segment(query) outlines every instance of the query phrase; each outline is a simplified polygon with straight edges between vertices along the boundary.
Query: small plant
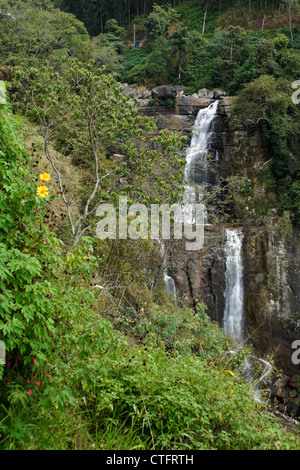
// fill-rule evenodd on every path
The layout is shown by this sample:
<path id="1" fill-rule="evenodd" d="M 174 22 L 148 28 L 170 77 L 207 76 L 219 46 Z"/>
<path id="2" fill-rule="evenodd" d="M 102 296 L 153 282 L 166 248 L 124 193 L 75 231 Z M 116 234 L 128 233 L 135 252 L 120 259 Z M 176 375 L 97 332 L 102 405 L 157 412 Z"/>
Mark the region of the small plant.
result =
<path id="1" fill-rule="evenodd" d="M 156 98 L 154 98 L 149 101 L 149 106 L 152 107 L 158 102 L 158 99 Z"/>
<path id="2" fill-rule="evenodd" d="M 167 98 L 165 101 L 166 108 L 169 109 L 173 109 L 175 106 L 175 101 L 171 98 Z"/>

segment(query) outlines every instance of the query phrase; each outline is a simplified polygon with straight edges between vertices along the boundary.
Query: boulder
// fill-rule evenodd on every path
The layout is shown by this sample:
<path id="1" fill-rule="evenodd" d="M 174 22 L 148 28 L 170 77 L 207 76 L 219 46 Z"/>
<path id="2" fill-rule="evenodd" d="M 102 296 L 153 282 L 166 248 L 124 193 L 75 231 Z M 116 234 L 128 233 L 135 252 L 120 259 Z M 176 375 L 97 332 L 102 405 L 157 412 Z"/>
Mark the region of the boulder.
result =
<path id="1" fill-rule="evenodd" d="M 143 96 L 143 99 L 151 99 L 152 95 L 151 91 L 147 90 L 145 90 L 141 92 Z"/>
<path id="2" fill-rule="evenodd" d="M 200 98 L 207 98 L 212 99 L 214 98 L 214 94 L 215 93 L 211 92 L 205 88 L 203 88 L 199 90 L 197 95 L 199 99 Z"/>
<path id="3" fill-rule="evenodd" d="M 219 99 L 223 97 L 228 96 L 228 93 L 226 91 L 222 90 L 215 90 L 214 94 L 213 98 L 214 96 L 214 99 Z"/>
<path id="4" fill-rule="evenodd" d="M 289 376 L 285 375 L 284 376 L 280 378 L 275 382 L 275 386 L 279 389 L 285 388 L 288 384 L 291 378 Z"/>
<path id="5" fill-rule="evenodd" d="M 151 99 L 140 99 L 138 103 L 138 106 L 142 108 L 147 107 L 149 106 L 150 100 Z"/>
<path id="6" fill-rule="evenodd" d="M 294 389 L 289 392 L 289 397 L 292 398 L 296 398 L 297 396 L 297 391 Z"/>
<path id="7" fill-rule="evenodd" d="M 183 92 L 183 87 L 178 86 L 162 85 L 164 86 L 159 86 L 153 89 L 152 92 L 152 97 L 157 99 L 160 100 L 165 100 L 169 98 L 174 99 L 174 101 L 179 93 Z"/>
<path id="8" fill-rule="evenodd" d="M 276 392 L 276 397 L 282 398 L 286 398 L 288 396 L 287 391 L 286 391 L 282 389 L 278 389 Z"/>
<path id="9" fill-rule="evenodd" d="M 211 101 L 210 99 L 206 98 L 199 98 L 194 96 L 188 95 L 190 96 L 184 95 L 183 96 L 177 97 L 176 102 L 179 114 L 190 115 L 196 116 L 200 110 L 201 109 L 205 108 L 210 105 Z"/>
<path id="10" fill-rule="evenodd" d="M 143 98 L 143 96 L 141 92 L 137 91 L 132 87 L 126 85 L 124 86 L 123 84 L 124 92 L 123 90 L 123 95 L 127 95 L 131 97 L 129 98 L 135 98 L 139 99 Z"/>

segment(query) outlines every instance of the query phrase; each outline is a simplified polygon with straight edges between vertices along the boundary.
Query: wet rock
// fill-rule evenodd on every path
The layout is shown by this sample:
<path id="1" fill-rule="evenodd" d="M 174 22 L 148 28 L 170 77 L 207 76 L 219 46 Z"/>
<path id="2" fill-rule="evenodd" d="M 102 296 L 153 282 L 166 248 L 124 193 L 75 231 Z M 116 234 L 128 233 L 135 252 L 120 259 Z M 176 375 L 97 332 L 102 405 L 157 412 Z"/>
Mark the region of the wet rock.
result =
<path id="1" fill-rule="evenodd" d="M 289 413 L 291 416 L 299 419 L 300 415 L 300 397 L 296 397 L 289 401 L 288 409 Z"/>

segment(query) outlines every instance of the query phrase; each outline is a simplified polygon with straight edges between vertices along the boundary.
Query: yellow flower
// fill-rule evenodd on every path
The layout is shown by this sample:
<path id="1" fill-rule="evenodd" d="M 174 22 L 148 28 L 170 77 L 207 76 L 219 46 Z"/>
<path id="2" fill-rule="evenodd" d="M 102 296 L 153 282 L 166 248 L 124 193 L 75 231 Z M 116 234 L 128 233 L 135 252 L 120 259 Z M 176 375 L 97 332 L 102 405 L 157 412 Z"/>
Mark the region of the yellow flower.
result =
<path id="1" fill-rule="evenodd" d="M 39 186 L 37 189 L 37 196 L 42 197 L 40 198 L 45 198 L 48 194 L 48 188 L 45 186 Z"/>
<path id="2" fill-rule="evenodd" d="M 48 182 L 51 178 L 49 174 L 45 173 L 44 173 L 40 175 L 40 179 L 43 181 L 44 181 Z"/>
<path id="3" fill-rule="evenodd" d="M 225 370 L 225 373 L 227 373 L 231 375 L 232 376 L 234 376 L 234 373 L 228 370 Z"/>

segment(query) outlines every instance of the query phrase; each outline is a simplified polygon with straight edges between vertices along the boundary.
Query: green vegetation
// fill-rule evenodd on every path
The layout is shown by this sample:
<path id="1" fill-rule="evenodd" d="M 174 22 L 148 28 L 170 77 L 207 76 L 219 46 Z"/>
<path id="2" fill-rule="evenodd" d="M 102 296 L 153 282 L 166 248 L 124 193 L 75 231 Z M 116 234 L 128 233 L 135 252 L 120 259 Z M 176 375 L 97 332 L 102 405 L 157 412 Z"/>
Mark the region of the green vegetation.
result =
<path id="1" fill-rule="evenodd" d="M 158 132 L 155 120 L 138 116 L 134 101 L 125 96 L 118 81 L 137 81 L 141 84 L 180 83 L 192 92 L 203 86 L 208 88 L 225 87 L 230 93 L 240 91 L 235 113 L 250 121 L 263 118 L 270 123 L 264 131 L 274 143 L 275 161 L 273 178 L 283 184 L 289 175 L 294 179 L 280 199 L 283 208 L 292 200 L 294 214 L 300 213 L 297 198 L 300 194 L 296 145 L 299 134 L 298 110 L 288 100 L 289 82 L 298 63 L 298 31 L 295 27 L 292 45 L 289 30 L 255 33 L 236 26 L 217 31 L 217 8 L 213 7 L 213 20 L 207 16 L 207 35 L 195 29 L 197 17 L 203 17 L 204 9 L 184 2 L 176 9 L 161 2 L 150 11 L 151 2 L 124 2 L 113 8 L 111 2 L 79 2 L 85 13 L 84 20 L 93 39 L 79 19 L 58 9 L 70 7 L 71 2 L 0 0 L 0 78 L 7 81 L 8 105 L 0 104 L 0 337 L 6 343 L 7 365 L 0 364 L 0 449 L 105 449 L 300 449 L 299 433 L 285 430 L 271 412 L 267 397 L 261 404 L 253 399 L 253 385 L 245 381 L 239 371 L 250 350 L 240 350 L 234 355 L 229 353 L 232 345 L 218 325 L 210 321 L 201 302 L 192 310 L 184 300 L 176 307 L 167 297 L 162 286 L 160 247 L 147 240 L 100 240 L 95 237 L 96 209 L 100 201 L 115 203 L 120 195 L 127 196 L 129 202 L 156 203 L 178 200 L 184 162 L 179 153 L 186 140 L 167 130 Z M 145 11 L 149 16 L 137 19 L 139 31 L 148 34 L 144 48 L 126 48 L 134 14 L 141 15 Z M 296 152 L 292 163 L 285 152 L 288 146 Z M 174 108 L 174 100 L 167 100 L 166 107 Z M 118 23 L 114 18 L 116 12 L 122 20 Z"/>

